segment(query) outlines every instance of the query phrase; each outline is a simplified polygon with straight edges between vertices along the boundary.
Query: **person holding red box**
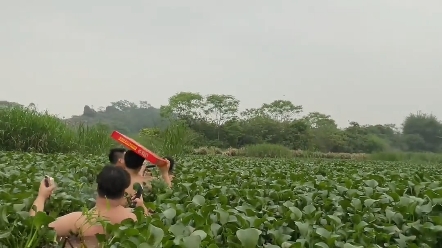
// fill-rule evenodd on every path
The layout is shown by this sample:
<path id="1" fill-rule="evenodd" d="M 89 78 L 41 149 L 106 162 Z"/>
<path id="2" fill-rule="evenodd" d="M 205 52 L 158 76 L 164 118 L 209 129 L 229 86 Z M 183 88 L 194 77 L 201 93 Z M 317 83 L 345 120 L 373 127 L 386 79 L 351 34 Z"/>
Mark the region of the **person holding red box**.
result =
<path id="1" fill-rule="evenodd" d="M 124 155 L 124 165 L 127 172 L 129 173 L 131 181 L 129 186 L 126 190 L 126 193 L 131 197 L 136 194 L 136 190 L 134 189 L 134 185 L 138 183 L 144 187 L 151 187 L 150 185 L 151 177 L 145 177 L 140 175 L 140 171 L 144 164 L 145 159 L 141 156 L 132 150 L 128 150 Z M 166 159 L 166 166 L 158 166 L 162 178 L 169 187 L 171 187 L 171 178 L 169 174 L 169 169 L 171 164 L 169 160 Z M 128 204 L 124 201 L 124 205 Z"/>

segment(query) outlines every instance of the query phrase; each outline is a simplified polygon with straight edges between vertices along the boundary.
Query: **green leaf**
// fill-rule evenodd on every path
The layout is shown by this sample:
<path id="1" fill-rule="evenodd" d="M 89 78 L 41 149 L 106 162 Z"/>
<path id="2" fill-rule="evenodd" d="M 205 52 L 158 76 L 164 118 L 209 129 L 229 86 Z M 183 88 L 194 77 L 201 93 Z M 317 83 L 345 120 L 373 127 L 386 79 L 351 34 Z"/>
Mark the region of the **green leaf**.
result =
<path id="1" fill-rule="evenodd" d="M 335 225 L 340 225 L 342 222 L 340 218 L 334 215 L 328 215 L 327 217 L 334 222 Z"/>
<path id="2" fill-rule="evenodd" d="M 10 237 L 11 233 L 11 231 L 8 231 L 4 232 L 0 232 L 0 239 L 5 239 L 9 237 Z"/>
<path id="3" fill-rule="evenodd" d="M 187 248 L 199 248 L 201 243 L 201 237 L 199 235 L 195 235 L 193 236 L 188 236 L 183 238 L 182 243 L 183 241 L 183 246 Z"/>
<path id="4" fill-rule="evenodd" d="M 299 208 L 295 207 L 289 207 L 289 210 L 294 214 L 295 218 L 295 220 L 299 220 L 301 219 L 303 215 L 302 212 Z"/>
<path id="5" fill-rule="evenodd" d="M 221 227 L 222 226 L 216 223 L 212 223 L 210 228 L 211 230 L 212 236 L 216 236 L 217 235 L 219 230 Z"/>
<path id="6" fill-rule="evenodd" d="M 364 205 L 369 208 L 370 207 L 378 200 L 371 199 L 367 199 L 364 201 Z"/>
<path id="7" fill-rule="evenodd" d="M 146 243 L 141 243 L 138 247 L 139 248 L 151 248 L 153 247 L 148 244 Z"/>
<path id="8" fill-rule="evenodd" d="M 203 240 L 207 237 L 207 233 L 202 230 L 197 230 L 193 232 L 192 231 L 191 235 L 196 235 L 200 236 L 201 240 Z"/>
<path id="9" fill-rule="evenodd" d="M 164 236 L 164 232 L 162 229 L 150 224 L 148 228 L 148 233 L 147 242 L 148 244 L 154 246 L 152 247 L 157 247 L 161 242 Z"/>
<path id="10" fill-rule="evenodd" d="M 6 206 L 2 206 L 0 205 L 1 210 L 0 212 L 0 216 L 1 220 L 5 223 L 9 223 L 7 217 L 7 208 Z"/>
<path id="11" fill-rule="evenodd" d="M 300 234 L 300 238 L 306 238 L 308 236 L 309 230 L 309 224 L 307 223 L 299 222 L 295 222 L 295 223 L 299 230 L 301 235 Z"/>
<path id="12" fill-rule="evenodd" d="M 39 229 L 43 226 L 47 226 L 49 224 L 53 221 L 54 221 L 54 218 L 51 217 L 46 214 L 47 213 L 41 212 L 37 212 L 34 217 L 32 217 L 33 224 L 35 227 L 35 228 Z"/>
<path id="13" fill-rule="evenodd" d="M 318 242 L 320 243 L 316 243 L 314 246 L 316 247 L 329 248 L 329 247 L 326 243 L 322 242 Z"/>
<path id="14" fill-rule="evenodd" d="M 168 209 L 163 212 L 164 216 L 168 219 L 173 219 L 176 215 L 176 210 L 174 208 L 170 208 Z"/>
<path id="15" fill-rule="evenodd" d="M 203 196 L 199 195 L 195 195 L 192 200 L 192 202 L 196 204 L 196 205 L 203 206 L 205 202 L 205 198 Z"/>
<path id="16" fill-rule="evenodd" d="M 242 247 L 247 248 L 254 248 L 257 246 L 260 234 L 261 234 L 261 231 L 257 229 L 253 228 L 249 228 L 247 229 L 241 229 L 236 232 L 236 235 L 240 241 L 242 245 Z"/>
<path id="17" fill-rule="evenodd" d="M 190 234 L 190 232 L 188 228 L 181 223 L 177 223 L 169 227 L 169 232 L 173 233 L 173 235 L 177 237 L 182 236 L 189 236 Z"/>
<path id="18" fill-rule="evenodd" d="M 356 246 L 349 243 L 345 243 L 343 247 L 344 248 L 365 248 L 362 246 Z"/>
<path id="19" fill-rule="evenodd" d="M 309 215 L 315 211 L 317 209 L 312 205 L 311 204 L 306 206 L 305 206 L 303 210 L 305 213 Z"/>
<path id="20" fill-rule="evenodd" d="M 422 205 L 420 207 L 420 209 L 422 213 L 426 213 L 426 214 L 431 212 L 433 208 L 432 205 L 431 201 L 427 203 L 428 204 Z"/>
<path id="21" fill-rule="evenodd" d="M 326 239 L 328 239 L 330 237 L 331 233 L 327 230 L 323 228 L 317 228 L 316 231 L 316 233 L 320 235 L 322 237 Z"/>
<path id="22" fill-rule="evenodd" d="M 378 182 L 376 180 L 370 179 L 372 180 L 365 180 L 364 183 L 368 186 L 374 188 L 378 186 Z"/>
<path id="23" fill-rule="evenodd" d="M 22 211 L 25 206 L 25 204 L 13 204 L 13 208 L 15 212 L 17 212 Z"/>

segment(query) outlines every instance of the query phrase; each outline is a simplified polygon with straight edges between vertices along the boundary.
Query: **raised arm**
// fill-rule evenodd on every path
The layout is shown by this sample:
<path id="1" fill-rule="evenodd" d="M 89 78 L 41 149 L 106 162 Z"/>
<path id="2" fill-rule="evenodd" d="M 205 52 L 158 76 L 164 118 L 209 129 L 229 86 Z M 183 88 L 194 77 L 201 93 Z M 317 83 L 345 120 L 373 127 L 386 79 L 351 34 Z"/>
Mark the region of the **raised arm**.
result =
<path id="1" fill-rule="evenodd" d="M 170 161 L 166 159 L 167 163 L 167 165 L 165 166 L 160 166 L 159 168 L 161 175 L 162 178 L 166 184 L 170 187 L 172 187 L 171 178 L 169 174 L 170 162 Z"/>
<path id="2" fill-rule="evenodd" d="M 41 181 L 39 188 L 38 194 L 29 212 L 30 216 L 35 216 L 36 212 L 39 212 L 44 211 L 44 206 L 46 201 L 50 196 L 55 188 L 55 184 L 51 181 L 47 186 L 46 183 L 46 178 Z M 34 211 L 33 206 L 35 206 L 36 210 L 37 211 Z"/>

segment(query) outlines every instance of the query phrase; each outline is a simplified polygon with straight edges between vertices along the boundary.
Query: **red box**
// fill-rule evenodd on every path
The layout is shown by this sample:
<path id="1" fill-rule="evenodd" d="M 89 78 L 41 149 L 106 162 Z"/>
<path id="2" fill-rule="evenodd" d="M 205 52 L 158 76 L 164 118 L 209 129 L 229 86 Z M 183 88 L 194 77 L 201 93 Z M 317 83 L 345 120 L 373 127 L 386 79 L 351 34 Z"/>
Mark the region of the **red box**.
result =
<path id="1" fill-rule="evenodd" d="M 167 164 L 166 160 L 157 155 L 140 144 L 132 139 L 117 131 L 113 131 L 111 135 L 112 138 L 121 144 L 130 149 L 134 151 L 141 156 L 146 160 L 153 164 L 157 165 L 158 166 L 166 166 Z"/>

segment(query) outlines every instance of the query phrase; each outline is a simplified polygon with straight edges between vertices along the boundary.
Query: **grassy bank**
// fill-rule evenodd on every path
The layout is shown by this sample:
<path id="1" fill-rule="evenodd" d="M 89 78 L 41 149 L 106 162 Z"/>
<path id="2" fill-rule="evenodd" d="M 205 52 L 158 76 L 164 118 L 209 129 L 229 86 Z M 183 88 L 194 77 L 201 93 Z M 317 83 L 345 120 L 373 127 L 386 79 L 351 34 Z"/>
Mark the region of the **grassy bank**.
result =
<path id="1" fill-rule="evenodd" d="M 42 113 L 32 109 L 20 107 L 8 107 L 6 108 L 0 108 L 0 150 L 9 151 L 37 152 L 42 153 L 67 153 L 76 152 L 90 154 L 101 154 L 109 149 L 115 143 L 109 138 L 110 131 L 103 125 L 88 126 L 80 123 L 75 125 L 68 125 L 62 120 L 46 112 Z"/>
<path id="2" fill-rule="evenodd" d="M 100 125 L 88 126 L 82 123 L 72 124 L 67 124 L 62 120 L 46 112 L 42 113 L 32 109 L 19 107 L 0 108 L 0 150 L 47 153 L 70 153 L 74 152 L 86 154 L 104 154 L 113 146 L 117 145 L 110 137 L 110 131 L 106 126 Z M 151 134 L 134 137 L 145 146 L 161 154 L 168 155 L 179 155 L 191 153 L 199 155 L 218 155 L 265 158 L 307 158 L 330 159 L 370 160 L 391 161 L 434 162 L 442 162 L 442 154 L 429 153 L 383 152 L 371 154 L 359 153 L 355 154 L 345 153 L 326 153 L 296 150 L 291 150 L 283 146 L 271 144 L 264 144 L 250 145 L 240 149 L 229 148 L 225 150 L 214 147 L 203 147 L 192 150 L 192 142 L 195 138 L 193 133 L 189 132 L 181 123 L 175 123 L 157 134 Z"/>
<path id="3" fill-rule="evenodd" d="M 430 153 L 391 152 L 383 152 L 370 154 L 360 153 L 327 153 L 295 150 L 291 150 L 283 146 L 270 144 L 260 144 L 248 146 L 240 149 L 229 148 L 225 150 L 215 147 L 203 147 L 194 149 L 193 153 L 197 155 L 214 155 L 237 156 L 249 157 L 272 158 L 302 158 L 335 159 L 368 160 L 393 161 L 431 162 L 442 162 L 442 154 Z"/>

